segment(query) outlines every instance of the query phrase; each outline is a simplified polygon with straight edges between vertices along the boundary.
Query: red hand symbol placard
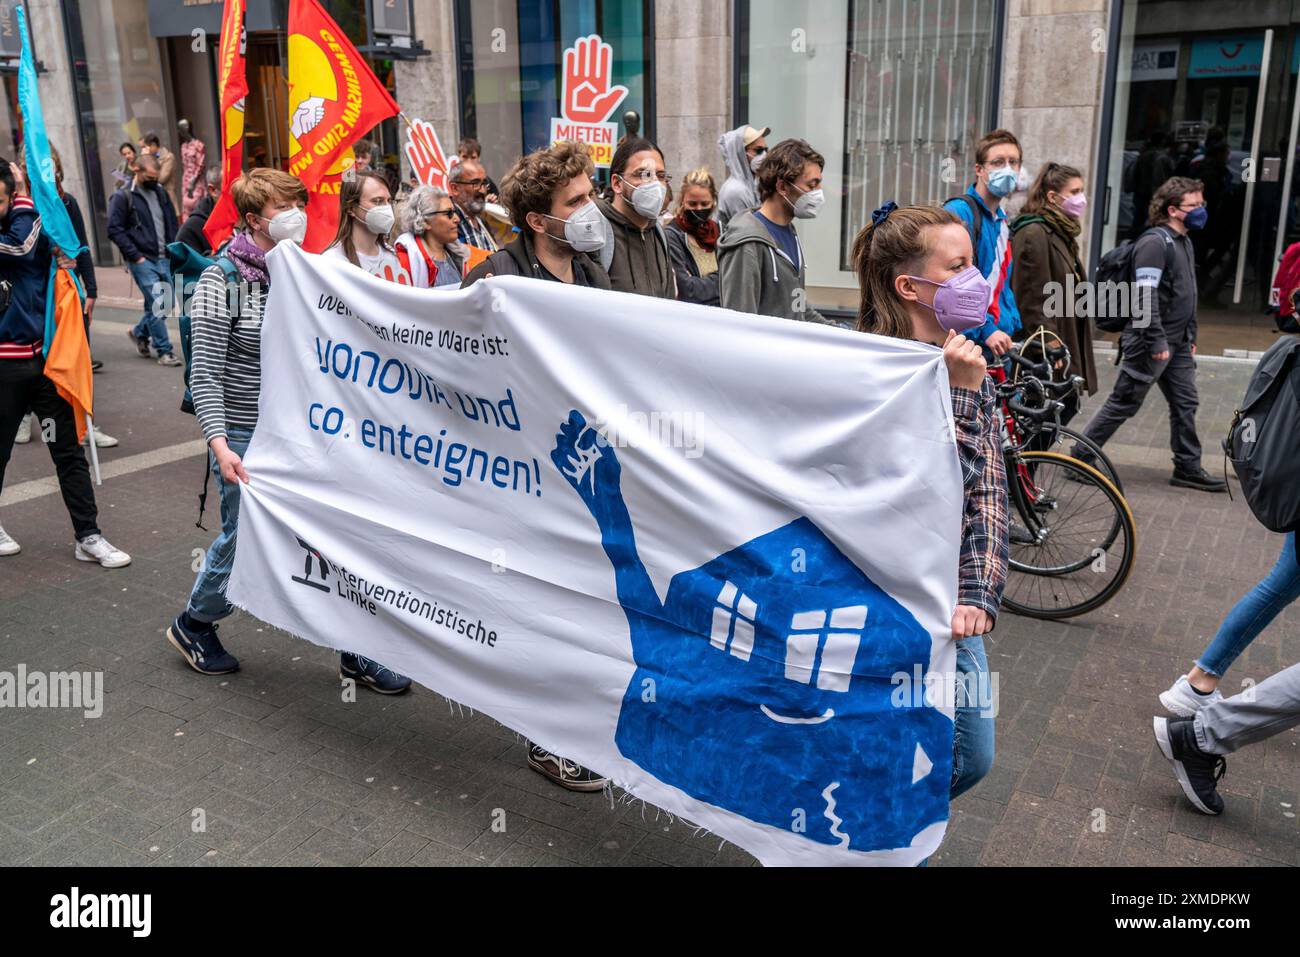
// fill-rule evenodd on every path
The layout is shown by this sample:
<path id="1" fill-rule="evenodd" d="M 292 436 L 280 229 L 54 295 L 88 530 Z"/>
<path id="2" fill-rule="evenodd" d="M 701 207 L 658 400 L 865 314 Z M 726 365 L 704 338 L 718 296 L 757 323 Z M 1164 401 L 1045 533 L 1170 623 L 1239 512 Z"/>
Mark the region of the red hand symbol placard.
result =
<path id="1" fill-rule="evenodd" d="M 445 156 L 433 127 L 425 121 L 417 119 L 413 121 L 409 129 L 405 153 L 419 182 L 446 190 L 448 183 L 447 178 L 448 170 Z"/>
<path id="2" fill-rule="evenodd" d="M 619 85 L 610 86 L 612 74 L 612 47 L 595 34 L 577 40 L 573 46 L 565 51 L 561 107 L 564 117 L 571 121 L 597 123 L 606 122 L 629 91 L 627 87 Z"/>

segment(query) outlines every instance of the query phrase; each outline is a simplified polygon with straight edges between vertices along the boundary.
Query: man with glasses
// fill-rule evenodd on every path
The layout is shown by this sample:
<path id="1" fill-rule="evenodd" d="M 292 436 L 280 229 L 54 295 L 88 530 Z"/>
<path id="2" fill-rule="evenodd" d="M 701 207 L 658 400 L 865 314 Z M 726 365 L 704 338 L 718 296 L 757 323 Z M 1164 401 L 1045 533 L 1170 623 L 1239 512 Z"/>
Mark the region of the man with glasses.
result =
<path id="1" fill-rule="evenodd" d="M 971 235 L 975 262 L 992 289 L 985 322 L 981 327 L 964 333 L 967 338 L 982 344 L 988 358 L 1004 355 L 1012 347 L 1012 339 L 1021 329 L 1020 316 L 1012 288 L 1011 273 L 1013 267 L 1008 218 L 1000 203 L 1016 189 L 1021 167 L 1022 153 L 1017 138 L 1007 130 L 999 129 L 986 134 L 976 145 L 975 181 L 964 194 L 949 199 L 943 206 L 961 218 Z"/>
<path id="2" fill-rule="evenodd" d="M 450 193 L 460 218 L 458 233 L 458 242 L 494 253 L 499 248 L 490 230 L 481 218 L 485 206 L 489 183 L 485 169 L 477 159 L 465 159 L 453 166 L 448 177 Z"/>
<path id="3" fill-rule="evenodd" d="M 1226 492 L 1226 481 L 1211 476 L 1202 466 L 1202 450 L 1195 423 L 1198 400 L 1195 376 L 1197 285 L 1194 249 L 1188 232 L 1204 227 L 1207 219 L 1201 180 L 1173 176 L 1156 190 L 1148 209 L 1151 226 L 1134 242 L 1132 262 L 1139 302 L 1120 339 L 1121 362 L 1117 380 L 1107 400 L 1083 432 L 1098 445 L 1104 444 L 1123 423 L 1139 411 L 1152 385 L 1157 383 L 1169 406 L 1171 446 L 1174 464 L 1170 485 L 1212 492 Z M 1076 445 L 1071 454 L 1086 461 L 1086 454 Z"/>
<path id="4" fill-rule="evenodd" d="M 613 290 L 670 299 L 676 299 L 676 281 L 666 235 L 660 222 L 670 181 L 661 151 L 648 139 L 633 136 L 625 138 L 615 151 L 610 164 L 611 184 L 606 199 L 597 200 L 597 205 L 607 224 L 611 242 L 601 251 L 601 265 L 607 270 Z"/>

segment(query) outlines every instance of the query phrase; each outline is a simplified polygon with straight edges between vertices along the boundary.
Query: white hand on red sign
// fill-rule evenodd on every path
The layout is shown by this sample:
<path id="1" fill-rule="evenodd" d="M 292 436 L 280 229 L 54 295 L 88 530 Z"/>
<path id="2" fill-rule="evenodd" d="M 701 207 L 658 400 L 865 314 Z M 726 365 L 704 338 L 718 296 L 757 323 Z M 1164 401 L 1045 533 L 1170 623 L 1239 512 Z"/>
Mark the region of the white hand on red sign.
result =
<path id="1" fill-rule="evenodd" d="M 612 70 L 612 47 L 594 34 L 576 41 L 573 47 L 565 51 L 562 93 L 562 114 L 570 121 L 597 123 L 606 122 L 629 91 L 627 87 L 620 85 L 611 86 Z"/>
<path id="2" fill-rule="evenodd" d="M 446 159 L 433 126 L 426 122 L 418 119 L 413 122 L 408 130 L 408 139 L 405 148 L 406 155 L 419 182 L 446 190 L 448 184 Z"/>

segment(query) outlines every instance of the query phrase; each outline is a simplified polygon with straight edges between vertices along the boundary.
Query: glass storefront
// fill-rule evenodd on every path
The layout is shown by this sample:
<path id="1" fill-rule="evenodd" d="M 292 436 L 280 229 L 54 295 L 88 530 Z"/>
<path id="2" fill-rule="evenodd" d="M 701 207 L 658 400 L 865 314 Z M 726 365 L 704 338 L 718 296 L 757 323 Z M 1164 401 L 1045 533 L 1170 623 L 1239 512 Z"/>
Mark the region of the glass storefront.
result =
<path id="1" fill-rule="evenodd" d="M 808 283 L 817 306 L 856 308 L 857 285 L 848 262 L 853 239 L 877 207 L 891 198 L 900 204 L 937 203 L 964 190 L 973 175 L 974 143 L 993 126 L 1003 4 L 998 0 L 744 0 L 737 5 L 735 38 L 739 71 L 734 112 L 736 122 L 772 128 L 769 145 L 788 137 L 806 138 L 827 160 L 823 181 L 828 200 L 817 220 L 799 226 L 809 263 Z"/>
<path id="2" fill-rule="evenodd" d="M 641 132 L 654 135 L 651 3 L 638 0 L 456 0 L 455 12 L 462 132 L 479 140 L 490 174 L 499 178 L 518 156 L 549 144 L 552 118 L 559 116 L 564 51 L 579 39 L 597 33 L 612 49 L 611 83 L 629 90 L 610 118 L 623 133 L 622 119 L 629 110 L 641 115 Z"/>
<path id="3" fill-rule="evenodd" d="M 1247 328 L 1268 329 L 1267 308 L 1272 274 L 1280 252 L 1300 237 L 1296 216 L 1297 184 L 1294 167 L 1300 111 L 1300 7 L 1271 0 L 1236 0 L 1228 5 L 1214 0 L 1125 0 L 1120 14 L 1122 21 L 1107 170 L 1108 193 L 1101 248 L 1106 249 L 1144 229 L 1151 193 L 1171 174 L 1202 179 L 1209 218 L 1205 228 L 1192 234 L 1197 258 L 1202 326 L 1219 324 L 1239 334 Z"/>

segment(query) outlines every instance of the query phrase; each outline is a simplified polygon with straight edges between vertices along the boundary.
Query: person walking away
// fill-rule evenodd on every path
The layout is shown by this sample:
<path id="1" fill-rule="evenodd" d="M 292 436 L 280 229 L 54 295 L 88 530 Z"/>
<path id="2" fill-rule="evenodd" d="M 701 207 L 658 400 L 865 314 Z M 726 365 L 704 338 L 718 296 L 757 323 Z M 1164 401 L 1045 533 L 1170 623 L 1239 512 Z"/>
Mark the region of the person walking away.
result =
<path id="1" fill-rule="evenodd" d="M 668 242 L 659 219 L 669 178 L 666 172 L 662 152 L 650 141 L 641 137 L 628 137 L 615 151 L 610 164 L 611 184 L 608 199 L 596 199 L 596 205 L 610 226 L 612 243 L 602 250 L 602 266 L 608 273 L 613 289 L 674 300 L 677 293 Z"/>
<path id="2" fill-rule="evenodd" d="M 1017 138 L 1007 130 L 999 129 L 986 134 L 976 145 L 975 180 L 964 193 L 945 202 L 943 207 L 957 214 L 971 234 L 976 264 L 992 289 L 985 322 L 979 329 L 971 330 L 967 337 L 984 345 L 988 358 L 1005 355 L 1022 327 L 1013 289 L 1013 260 L 1007 214 L 1001 203 L 1016 190 L 1022 163 L 1022 153 Z"/>
<path id="3" fill-rule="evenodd" d="M 721 229 L 725 229 L 731 218 L 743 212 L 756 209 L 760 201 L 757 183 L 757 171 L 769 149 L 766 138 L 772 131 L 768 126 L 761 129 L 746 125 L 722 134 L 718 142 L 727 175 L 718 196 L 718 221 Z"/>
<path id="4" fill-rule="evenodd" d="M 1157 383 L 1169 407 L 1171 448 L 1174 464 L 1170 485 L 1211 492 L 1226 492 L 1226 481 L 1211 476 L 1202 466 L 1202 450 L 1195 423 L 1198 400 L 1195 376 L 1197 277 L 1190 231 L 1203 227 L 1207 219 L 1199 180 L 1173 176 L 1157 189 L 1148 211 L 1152 226 L 1134 242 L 1133 260 L 1135 288 L 1140 300 L 1134 317 L 1128 323 L 1120 337 L 1120 370 L 1109 397 L 1084 429 L 1085 436 L 1103 446 L 1123 423 L 1139 411 L 1152 385 Z M 1071 454 L 1088 462 L 1087 454 L 1076 444 Z"/>
<path id="5" fill-rule="evenodd" d="M 174 210 L 180 210 L 180 200 L 179 179 L 175 154 L 162 145 L 158 133 L 150 131 L 140 141 L 142 153 L 153 155 L 159 162 L 159 184 L 168 194 Z"/>
<path id="6" fill-rule="evenodd" d="M 182 185 L 181 210 L 180 220 L 186 221 L 196 206 L 205 196 L 205 181 L 206 151 L 204 142 L 192 134 L 190 120 L 182 119 L 177 123 L 181 145 Z"/>
<path id="7" fill-rule="evenodd" d="M 109 237 L 119 249 L 144 297 L 144 312 L 138 323 L 127 333 L 142 358 L 149 358 L 151 342 L 161 366 L 180 366 L 184 363 L 174 355 L 165 320 L 170 304 L 171 274 L 165 246 L 175 239 L 178 227 L 175 211 L 168 194 L 159 185 L 159 161 L 153 154 L 143 153 L 136 160 L 131 187 L 117 191 L 110 197 L 107 229 Z"/>
<path id="8" fill-rule="evenodd" d="M 363 169 L 343 180 L 340 192 L 340 207 L 339 226 L 334 240 L 321 255 L 346 261 L 382 279 L 409 285 L 412 279 L 402 265 L 388 239 L 395 225 L 395 214 L 391 201 L 391 194 L 385 177 L 375 170 Z"/>
<path id="9" fill-rule="evenodd" d="M 499 247 L 489 227 L 481 218 L 487 201 L 490 182 L 483 167 L 476 158 L 467 158 L 452 167 L 448 175 L 448 189 L 459 217 L 458 230 L 458 240 L 461 244 L 494 253 Z"/>
<path id="10" fill-rule="evenodd" d="M 954 798 L 972 788 L 992 767 L 995 743 L 993 707 L 982 692 L 972 701 L 972 684 L 983 691 L 990 674 L 983 636 L 995 628 L 1008 566 L 1008 494 L 996 397 L 980 347 L 964 334 L 984 324 L 988 285 L 974 263 L 969 235 L 958 217 L 947 210 L 927 206 L 897 207 L 892 201 L 873 213 L 872 221 L 855 238 L 852 257 L 862 293 L 857 330 L 927 343 L 941 350 L 948 373 L 957 448 L 963 479 L 964 499 L 956 606 L 951 619 L 951 636 L 957 644 L 953 772 L 949 795 Z M 981 292 L 982 297 L 939 297 L 944 289 Z M 963 298 L 977 300 L 973 308 L 965 307 Z"/>
<path id="11" fill-rule="evenodd" d="M 464 277 L 465 251 L 457 240 L 459 219 L 454 203 L 448 193 L 436 187 L 421 185 L 414 189 L 403 204 L 401 212 L 402 233 L 396 241 L 396 252 L 403 267 L 410 275 L 412 284 L 418 288 L 459 289 Z"/>
<path id="12" fill-rule="evenodd" d="M 774 146 L 766 155 L 758 174 L 759 208 L 736 214 L 723 231 L 718 247 L 720 305 L 725 308 L 748 313 L 837 325 L 824 317 L 807 302 L 806 285 L 807 262 L 794 225 L 796 219 L 814 219 L 823 202 L 822 175 L 825 159 L 804 140 L 787 139 Z"/>
<path id="13" fill-rule="evenodd" d="M 1082 216 L 1087 206 L 1082 174 L 1073 167 L 1049 161 L 1036 177 L 1020 215 L 1011 224 L 1012 257 L 1015 264 L 1012 286 L 1024 330 L 1031 335 L 1043 329 L 1060 342 L 1070 351 L 1070 371 L 1085 380 L 1084 393 L 1091 395 L 1099 388 L 1092 339 L 1092 323 L 1087 315 L 1071 315 L 1077 311 L 1065 296 L 1072 290 L 1082 291 L 1088 278 L 1078 247 Z M 1079 412 L 1079 395 L 1072 393 L 1067 399 L 1059 421 L 1065 425 Z"/>
<path id="14" fill-rule="evenodd" d="M 72 407 L 44 373 L 43 341 L 47 295 L 52 259 L 62 268 L 75 269 L 76 264 L 52 245 L 43 231 L 21 166 L 0 158 L 0 279 L 9 285 L 9 296 L 0 315 L 0 493 L 20 421 L 30 410 L 52 426 L 47 445 L 56 470 L 59 486 L 77 538 L 73 556 L 79 561 L 96 562 L 107 569 L 130 565 L 131 557 L 106 541 L 97 523 L 98 515 L 89 467 L 77 437 L 78 431 Z M 0 526 L 0 557 L 10 557 L 21 552 L 19 543 Z"/>
<path id="15" fill-rule="evenodd" d="M 665 230 L 680 300 L 707 305 L 719 305 L 717 245 L 721 230 L 715 217 L 718 196 L 714 180 L 707 168 L 702 167 L 688 173 L 683 181 L 681 198 L 676 214 Z"/>
<path id="16" fill-rule="evenodd" d="M 522 157 L 502 180 L 502 200 L 520 231 L 515 240 L 478 265 L 464 280 L 464 288 L 496 275 L 512 275 L 606 290 L 613 288 L 610 279 L 594 256 L 607 241 L 606 228 L 596 204 L 591 172 L 594 166 L 584 144 L 565 141 Z M 603 790 L 608 779 L 529 741 L 528 766 L 561 788 L 583 792 Z"/>

